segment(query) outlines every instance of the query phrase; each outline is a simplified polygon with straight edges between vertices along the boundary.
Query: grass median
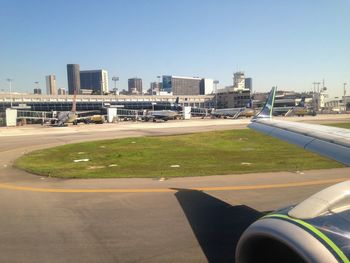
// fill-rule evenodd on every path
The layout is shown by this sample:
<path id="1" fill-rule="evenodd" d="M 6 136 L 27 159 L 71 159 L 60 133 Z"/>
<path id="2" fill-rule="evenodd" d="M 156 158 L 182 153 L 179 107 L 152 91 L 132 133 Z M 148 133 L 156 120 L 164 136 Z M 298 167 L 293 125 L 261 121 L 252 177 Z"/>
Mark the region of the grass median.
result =
<path id="1" fill-rule="evenodd" d="M 343 167 L 339 163 L 306 151 L 298 147 L 254 131 L 245 129 L 241 130 L 220 131 L 181 135 L 153 137 L 145 137 L 109 140 L 72 144 L 36 151 L 25 155 L 15 161 L 15 166 L 19 168 L 35 174 L 65 178 L 112 178 L 147 177 L 151 178 L 164 177 L 177 177 L 219 175 L 242 173 L 281 171 L 296 171 L 312 169 L 321 169 Z"/>
<path id="2" fill-rule="evenodd" d="M 332 126 L 342 128 L 350 129 L 350 123 L 334 123 L 332 124 L 325 124 L 328 126 Z"/>

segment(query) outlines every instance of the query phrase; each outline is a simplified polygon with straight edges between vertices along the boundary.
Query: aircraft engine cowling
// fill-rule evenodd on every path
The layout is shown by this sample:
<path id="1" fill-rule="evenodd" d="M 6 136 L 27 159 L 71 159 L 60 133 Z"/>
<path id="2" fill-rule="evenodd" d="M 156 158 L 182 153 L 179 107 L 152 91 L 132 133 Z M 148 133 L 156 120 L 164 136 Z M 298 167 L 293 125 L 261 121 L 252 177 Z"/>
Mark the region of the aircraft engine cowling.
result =
<path id="1" fill-rule="evenodd" d="M 271 263 L 278 262 L 320 262 L 324 263 L 343 262 L 349 262 L 350 256 L 350 180 L 325 189 L 309 198 L 297 205 L 279 210 L 263 217 L 248 227 L 239 240 L 236 250 L 236 263 L 267 262 Z"/>

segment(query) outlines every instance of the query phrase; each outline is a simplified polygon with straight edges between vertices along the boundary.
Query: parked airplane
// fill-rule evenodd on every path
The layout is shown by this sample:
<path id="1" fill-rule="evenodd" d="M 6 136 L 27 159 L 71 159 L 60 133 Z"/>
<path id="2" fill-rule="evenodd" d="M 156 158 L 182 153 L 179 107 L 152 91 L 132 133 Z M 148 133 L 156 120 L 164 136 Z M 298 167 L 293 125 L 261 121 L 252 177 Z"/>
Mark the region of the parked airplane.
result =
<path id="1" fill-rule="evenodd" d="M 58 126 L 61 127 L 67 124 L 67 123 L 71 123 L 76 126 L 79 121 L 83 121 L 87 123 L 91 121 L 90 120 L 91 116 L 80 116 L 83 114 L 93 114 L 97 112 L 95 111 L 76 112 L 76 91 L 74 91 L 74 94 L 72 107 L 71 111 L 65 111 L 59 112 L 56 118 L 49 119 L 54 126 Z"/>
<path id="2" fill-rule="evenodd" d="M 170 111 L 180 112 L 184 109 L 183 108 L 180 104 L 179 101 L 179 97 L 177 97 L 174 103 L 166 104 L 168 105 L 154 103 L 152 106 L 153 111 L 172 110 Z"/>
<path id="3" fill-rule="evenodd" d="M 177 97 L 174 103 L 175 104 L 171 104 L 171 110 L 174 111 L 181 112 L 183 109 L 181 105 L 179 103 L 179 97 Z"/>
<path id="4" fill-rule="evenodd" d="M 273 110 L 273 114 L 275 115 L 294 116 L 317 115 L 316 114 L 316 113 L 308 108 L 305 104 L 305 97 L 302 97 L 301 101 L 296 106 L 282 107 L 274 107 Z"/>
<path id="5" fill-rule="evenodd" d="M 168 120 L 181 118 L 182 116 L 182 114 L 178 112 L 170 110 L 160 110 L 156 111 L 150 111 L 144 116 L 144 120 L 147 121 L 151 120 L 154 122 L 156 122 L 158 120 L 168 121 Z"/>
<path id="6" fill-rule="evenodd" d="M 175 104 L 171 104 L 171 110 L 161 109 L 163 108 L 159 107 L 154 107 L 156 106 L 155 104 L 153 108 L 160 109 L 162 110 L 156 110 L 148 111 L 144 117 L 143 115 L 143 119 L 146 121 L 150 121 L 151 119 L 154 123 L 155 122 L 158 120 L 168 121 L 168 120 L 181 118 L 182 117 L 181 110 L 182 112 L 182 108 L 179 103 L 179 97 L 177 97 L 174 103 Z"/>
<path id="7" fill-rule="evenodd" d="M 310 111 L 306 105 L 305 104 L 305 97 L 302 97 L 301 101 L 295 107 L 291 107 L 291 109 L 284 115 L 287 116 L 304 116 L 309 114 L 316 115 L 314 112 Z"/>
<path id="8" fill-rule="evenodd" d="M 211 113 L 212 116 L 218 118 L 225 118 L 229 117 L 233 118 L 246 117 L 252 117 L 254 114 L 254 110 L 253 110 L 249 108 L 241 107 L 243 108 L 232 108 L 218 109 L 214 109 Z"/>
<path id="9" fill-rule="evenodd" d="M 350 180 L 325 189 L 297 205 L 288 207 L 267 215 L 254 223 L 244 232 L 239 241 L 236 250 L 236 263 L 266 262 L 322 262 L 326 263 L 335 262 L 350 262 Z M 331 158 L 346 165 L 350 165 L 350 130 L 313 124 L 298 123 L 272 119 L 272 114 L 276 88 L 273 88 L 263 108 L 258 115 L 254 117 L 248 127 L 297 145 L 309 150 Z"/>

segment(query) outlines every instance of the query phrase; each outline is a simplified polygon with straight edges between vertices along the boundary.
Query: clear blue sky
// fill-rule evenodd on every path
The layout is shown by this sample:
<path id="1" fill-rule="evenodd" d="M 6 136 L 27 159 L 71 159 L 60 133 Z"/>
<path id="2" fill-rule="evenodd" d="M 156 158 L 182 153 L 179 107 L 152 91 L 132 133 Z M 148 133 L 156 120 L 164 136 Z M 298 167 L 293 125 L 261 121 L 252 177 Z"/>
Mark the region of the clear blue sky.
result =
<path id="1" fill-rule="evenodd" d="M 312 89 L 312 82 L 325 80 L 332 96 L 341 95 L 344 81 L 350 84 L 350 0 L 293 0 L 289 1 L 277 0 L 206 0 L 127 0 L 123 1 L 111 0 L 0 0 L 0 89 L 9 89 L 5 79 L 9 77 L 14 79 L 13 86 L 16 91 L 33 90 L 35 81 L 40 81 L 41 88 L 45 90 L 45 75 L 56 74 L 58 86 L 67 88 L 66 63 L 79 63 L 82 70 L 102 68 L 108 70 L 110 80 L 113 75 L 120 76 L 119 88 L 126 88 L 128 78 L 136 76 L 142 78 L 144 89 L 149 88 L 149 83 L 156 80 L 156 76 L 166 74 L 207 77 L 219 80 L 221 86 L 232 85 L 232 72 L 242 70 L 253 79 L 254 90 L 267 91 L 273 85 L 278 85 L 279 89 L 300 91 Z M 112 80 L 109 88 L 113 87 Z"/>

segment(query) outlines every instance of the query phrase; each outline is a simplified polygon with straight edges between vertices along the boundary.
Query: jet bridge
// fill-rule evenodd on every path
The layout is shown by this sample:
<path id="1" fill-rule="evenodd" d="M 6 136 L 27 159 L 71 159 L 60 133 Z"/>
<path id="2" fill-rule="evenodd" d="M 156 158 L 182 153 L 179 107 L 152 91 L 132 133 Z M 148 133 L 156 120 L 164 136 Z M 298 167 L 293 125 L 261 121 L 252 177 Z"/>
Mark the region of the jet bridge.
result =
<path id="1" fill-rule="evenodd" d="M 119 120 L 120 119 L 124 119 L 128 120 L 129 119 L 134 120 L 138 120 L 136 119 L 141 118 L 145 115 L 144 111 L 129 109 L 120 108 L 114 107 L 110 107 L 108 108 L 107 109 L 107 118 L 108 122 L 114 122 Z"/>
<path id="2" fill-rule="evenodd" d="M 215 109 L 211 111 L 211 115 L 214 117 L 219 118 L 230 118 L 228 117 L 235 119 L 239 118 L 245 112 L 246 108 L 228 108 L 224 109 Z"/>
<path id="3" fill-rule="evenodd" d="M 209 115 L 210 111 L 210 109 L 206 108 L 198 108 L 192 107 L 191 110 L 191 115 L 194 116 L 205 117 Z"/>
<path id="4" fill-rule="evenodd" d="M 17 119 L 33 119 L 37 120 L 48 119 L 52 119 L 52 118 L 56 116 L 54 116 L 55 112 L 50 112 L 36 111 L 18 110 L 17 111 Z"/>

